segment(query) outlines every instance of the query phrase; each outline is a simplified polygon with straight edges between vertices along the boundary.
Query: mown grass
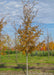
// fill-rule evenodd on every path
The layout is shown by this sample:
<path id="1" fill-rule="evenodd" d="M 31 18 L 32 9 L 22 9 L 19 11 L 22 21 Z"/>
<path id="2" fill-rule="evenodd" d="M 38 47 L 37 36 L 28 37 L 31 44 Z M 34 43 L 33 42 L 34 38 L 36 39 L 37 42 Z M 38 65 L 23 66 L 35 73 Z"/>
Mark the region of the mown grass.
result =
<path id="1" fill-rule="evenodd" d="M 32 66 L 36 66 L 36 67 L 54 67 L 53 63 L 54 64 L 54 56 L 49 56 L 49 59 L 48 56 L 31 56 L 30 53 L 28 57 L 28 63 L 30 63 L 29 66 L 32 67 Z M 23 55 L 22 53 L 19 53 L 17 54 L 17 63 L 16 63 L 16 54 L 9 54 L 9 58 L 8 55 L 1 55 L 1 59 L 0 60 L 2 61 L 0 63 L 4 63 L 5 64 L 5 66 L 18 66 L 18 64 L 23 64 L 24 63 L 26 64 L 26 55 Z M 15 69 L 15 68 L 0 68 L 0 71 L 7 71 L 7 70 L 13 70 L 14 71 L 14 70 L 21 71 L 22 69 L 20 68 L 20 69 Z M 36 63 L 40 63 L 38 66 Z M 45 63 L 45 64 L 42 64 L 42 63 Z M 17 64 L 17 63 L 19 63 Z M 53 72 L 54 72 L 54 71 Z"/>
<path id="2" fill-rule="evenodd" d="M 49 56 L 49 59 L 48 56 L 32 56 L 29 54 L 28 58 L 28 62 L 31 63 L 47 63 L 54 64 L 54 56 Z M 1 62 L 6 63 L 13 63 L 11 64 L 16 63 L 16 54 L 9 54 L 9 58 L 8 55 L 1 55 Z M 20 63 L 26 63 L 26 55 L 21 54 L 23 53 L 18 53 L 17 56 L 17 62 Z"/>

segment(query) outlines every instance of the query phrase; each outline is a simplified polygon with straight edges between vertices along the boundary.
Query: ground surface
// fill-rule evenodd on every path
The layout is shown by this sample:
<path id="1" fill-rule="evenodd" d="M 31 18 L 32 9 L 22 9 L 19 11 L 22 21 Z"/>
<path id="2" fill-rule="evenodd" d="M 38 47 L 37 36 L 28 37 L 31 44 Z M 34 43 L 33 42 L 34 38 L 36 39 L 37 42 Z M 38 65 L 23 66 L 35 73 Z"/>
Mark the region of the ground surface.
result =
<path id="1" fill-rule="evenodd" d="M 17 63 L 16 63 L 16 54 L 10 54 L 9 56 L 8 55 L 3 55 L 3 56 L 2 55 L 0 60 L 0 65 L 1 63 L 4 63 L 4 66 L 2 66 L 0 67 L 0 75 L 25 75 L 26 72 L 26 66 L 25 66 L 26 65 L 26 56 L 21 53 L 17 54 Z M 49 56 L 49 59 L 48 56 L 31 56 L 29 55 L 29 57 L 28 57 L 28 63 L 29 63 L 29 75 L 36 75 L 36 73 L 38 73 L 37 75 L 43 75 L 43 73 L 49 73 L 48 75 L 53 75 L 54 74 L 54 56 Z M 50 73 L 52 73 L 50 74 Z M 40 74 L 39 73 L 40 73 Z M 41 74 L 42 73 L 42 74 Z"/>

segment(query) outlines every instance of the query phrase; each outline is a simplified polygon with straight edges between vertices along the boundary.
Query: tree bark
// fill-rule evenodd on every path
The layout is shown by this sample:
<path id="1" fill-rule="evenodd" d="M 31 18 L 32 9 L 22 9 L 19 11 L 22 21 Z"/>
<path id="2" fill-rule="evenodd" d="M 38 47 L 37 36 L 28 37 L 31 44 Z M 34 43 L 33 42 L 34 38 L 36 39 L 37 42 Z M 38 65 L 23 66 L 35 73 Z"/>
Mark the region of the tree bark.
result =
<path id="1" fill-rule="evenodd" d="M 0 50 L 0 64 L 2 60 L 1 59 L 1 47 Z"/>
<path id="2" fill-rule="evenodd" d="M 16 47 L 17 43 L 16 38 L 16 32 L 15 35 L 15 47 L 16 57 L 15 55 L 16 59 L 16 64 L 17 62 L 17 57 L 18 59 L 17 55 L 17 51 Z"/>
<path id="3" fill-rule="evenodd" d="M 26 75 L 28 75 L 28 53 L 26 53 Z"/>
<path id="4" fill-rule="evenodd" d="M 48 54 L 47 52 L 48 56 L 48 61 L 49 59 L 49 46 L 47 42 L 47 50 Z"/>
<path id="5" fill-rule="evenodd" d="M 18 59 L 17 55 L 18 51 L 17 53 L 17 48 L 16 51 L 16 64 L 17 62 L 17 57 Z"/>

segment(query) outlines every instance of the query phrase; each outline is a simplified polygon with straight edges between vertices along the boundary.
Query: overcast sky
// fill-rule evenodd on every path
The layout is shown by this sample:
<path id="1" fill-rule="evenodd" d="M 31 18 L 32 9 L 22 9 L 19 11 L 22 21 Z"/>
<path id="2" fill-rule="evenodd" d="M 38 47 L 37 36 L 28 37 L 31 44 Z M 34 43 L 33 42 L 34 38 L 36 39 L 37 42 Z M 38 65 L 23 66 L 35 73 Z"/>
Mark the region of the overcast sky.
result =
<path id="1" fill-rule="evenodd" d="M 39 10 L 37 17 L 37 20 L 36 21 L 40 23 L 42 23 L 46 25 L 48 29 L 50 34 L 52 34 L 53 38 L 54 36 L 54 0 L 39 0 L 39 5 L 38 3 L 37 7 Z M 0 0 L 0 20 L 2 16 L 9 13 L 12 19 L 14 18 L 12 17 L 15 17 L 18 13 L 18 15 L 22 15 L 22 4 L 20 0 Z M 9 25 L 8 29 L 10 27 Z"/>

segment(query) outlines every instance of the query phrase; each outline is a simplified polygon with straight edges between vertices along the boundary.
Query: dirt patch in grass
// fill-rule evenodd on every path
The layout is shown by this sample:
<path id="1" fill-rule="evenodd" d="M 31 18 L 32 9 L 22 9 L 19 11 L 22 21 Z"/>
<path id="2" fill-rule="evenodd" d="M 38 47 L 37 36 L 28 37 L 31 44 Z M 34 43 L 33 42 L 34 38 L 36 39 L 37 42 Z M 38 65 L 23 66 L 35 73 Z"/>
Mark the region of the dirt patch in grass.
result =
<path id="1" fill-rule="evenodd" d="M 0 67 L 0 69 L 2 69 L 0 72 L 0 75 L 26 75 L 26 64 L 19 64 L 16 66 L 13 65 L 13 66 L 2 66 L 2 67 Z M 41 68 L 39 65 L 46 65 L 45 63 L 42 64 L 42 63 L 40 64 L 40 63 L 35 63 L 37 66 L 29 66 L 29 75 L 36 75 L 36 74 L 33 74 L 35 69 L 35 73 L 37 73 L 37 72 L 49 72 L 49 73 L 51 72 L 54 73 L 54 67 L 53 66 L 54 66 L 54 64 L 50 64 L 53 65 L 52 67 L 51 66 L 48 67 L 48 66 L 42 66 Z M 3 71 L 3 69 L 8 69 L 6 71 L 5 70 Z M 46 64 L 49 65 L 49 64 Z M 42 75 L 42 74 L 39 74 Z M 2 69 L 2 68 L 4 68 Z M 31 73 L 33 73 L 31 74 Z M 14 71 L 13 70 L 14 70 Z M 38 75 L 38 74 L 37 74 Z M 49 75 L 50 75 L 50 74 Z M 53 74 L 52 75 L 53 75 Z"/>
<path id="2" fill-rule="evenodd" d="M 27 74 L 22 71 L 17 71 L 19 72 L 15 71 L 2 71 L 1 70 L 0 75 L 25 75 Z M 54 73 L 41 72 L 37 72 L 36 70 L 34 71 L 30 70 L 28 73 L 28 75 L 54 75 Z"/>
<path id="3" fill-rule="evenodd" d="M 26 65 L 22 64 L 18 64 L 17 66 L 1 66 L 0 68 L 10 68 L 21 69 L 26 69 Z M 44 67 L 34 66 L 29 66 L 29 69 L 38 69 L 49 70 L 54 70 L 54 67 L 46 67 L 42 66 Z M 41 65 L 39 63 L 36 64 Z"/>

